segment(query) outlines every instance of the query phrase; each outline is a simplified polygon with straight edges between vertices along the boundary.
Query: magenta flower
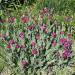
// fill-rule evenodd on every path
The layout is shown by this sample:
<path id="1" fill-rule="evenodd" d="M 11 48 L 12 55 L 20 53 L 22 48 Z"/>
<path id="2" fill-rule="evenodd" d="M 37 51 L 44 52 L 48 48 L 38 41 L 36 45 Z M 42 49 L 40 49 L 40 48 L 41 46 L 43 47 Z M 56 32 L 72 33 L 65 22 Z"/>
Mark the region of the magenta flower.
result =
<path id="1" fill-rule="evenodd" d="M 62 44 L 63 45 L 66 41 L 67 43 L 67 39 L 65 38 L 61 38 L 60 40 L 60 44 Z"/>
<path id="2" fill-rule="evenodd" d="M 54 31 L 51 35 L 53 35 L 51 36 L 55 38 L 57 35 Z"/>
<path id="3" fill-rule="evenodd" d="M 35 40 L 34 42 L 33 40 L 31 43 L 32 46 L 35 46 L 36 44 Z"/>
<path id="4" fill-rule="evenodd" d="M 65 47 L 63 48 L 66 48 L 70 46 L 71 45 L 67 42 L 65 42 L 63 46 Z"/>
<path id="5" fill-rule="evenodd" d="M 61 31 L 60 34 L 64 34 L 64 31 Z"/>
<path id="6" fill-rule="evenodd" d="M 29 20 L 28 16 L 24 16 L 24 14 L 21 18 L 21 22 L 23 23 L 27 23 Z"/>
<path id="7" fill-rule="evenodd" d="M 21 63 L 23 67 L 26 67 L 28 65 L 28 61 L 26 60 L 22 60 Z"/>
<path id="8" fill-rule="evenodd" d="M 52 43 L 52 47 L 53 45 L 55 48 L 56 44 L 56 41 L 53 41 Z"/>
<path id="9" fill-rule="evenodd" d="M 34 55 L 38 54 L 38 52 L 35 48 L 34 50 L 33 48 L 32 53 Z"/>
<path id="10" fill-rule="evenodd" d="M 70 33 L 67 34 L 68 37 L 72 37 L 72 34 Z"/>
<path id="11" fill-rule="evenodd" d="M 39 27 L 42 31 L 45 27 L 44 24 L 40 24 Z"/>
<path id="12" fill-rule="evenodd" d="M 34 25 L 30 25 L 32 26 L 28 26 L 28 28 L 29 30 L 33 30 L 34 29 Z"/>
<path id="13" fill-rule="evenodd" d="M 24 38 L 24 34 L 25 33 L 21 32 L 20 31 L 19 36 L 22 40 Z"/>
<path id="14" fill-rule="evenodd" d="M 12 17 L 8 18 L 8 20 L 9 23 L 13 23 L 17 20 L 16 19 L 15 17 Z"/>
<path id="15" fill-rule="evenodd" d="M 10 49 L 11 47 L 10 43 L 9 45 L 8 43 L 7 48 Z"/>
<path id="16" fill-rule="evenodd" d="M 43 30 L 44 33 L 47 33 L 47 29 L 46 26 Z"/>
<path id="17" fill-rule="evenodd" d="M 71 56 L 71 51 L 67 50 L 64 50 L 62 56 L 65 60 L 66 59 Z"/>
<path id="18" fill-rule="evenodd" d="M 40 35 L 38 34 L 36 34 L 35 37 L 37 40 L 40 39 Z"/>
<path id="19" fill-rule="evenodd" d="M 9 44 L 14 44 L 15 42 L 13 39 L 9 41 Z"/>
<path id="20" fill-rule="evenodd" d="M 73 41 L 72 40 L 68 40 L 66 41 L 70 44 L 72 44 Z"/>
<path id="21" fill-rule="evenodd" d="M 20 47 L 17 43 L 16 46 L 17 49 Z"/>
<path id="22" fill-rule="evenodd" d="M 69 48 L 72 43 L 72 40 L 69 40 L 65 38 L 61 38 L 60 40 L 60 44 L 63 45 L 64 49 Z"/>
<path id="23" fill-rule="evenodd" d="M 45 24 L 41 24 L 40 26 L 39 24 L 39 29 L 41 29 L 45 34 L 47 31 L 47 26 Z"/>

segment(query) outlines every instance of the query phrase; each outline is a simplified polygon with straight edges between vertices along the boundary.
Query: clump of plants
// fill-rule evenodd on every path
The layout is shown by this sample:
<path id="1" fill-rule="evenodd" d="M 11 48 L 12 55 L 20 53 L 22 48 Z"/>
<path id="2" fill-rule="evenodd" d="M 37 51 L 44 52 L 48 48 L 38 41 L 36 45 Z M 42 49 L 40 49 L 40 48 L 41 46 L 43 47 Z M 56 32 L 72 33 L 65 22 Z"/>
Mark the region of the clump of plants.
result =
<path id="1" fill-rule="evenodd" d="M 48 73 L 51 73 L 52 71 L 52 74 L 56 75 L 56 72 L 53 70 L 56 66 L 60 68 L 61 69 L 65 67 L 65 66 L 69 66 L 71 62 L 71 58 L 72 60 L 74 56 L 73 54 L 72 47 L 73 40 L 72 42 L 72 34 L 67 32 L 67 33 L 63 30 L 61 26 L 57 21 L 53 19 L 53 14 L 46 8 L 42 8 L 44 9 L 40 10 L 36 17 L 34 16 L 29 15 L 25 14 L 22 15 L 19 20 L 19 22 L 17 25 L 17 18 L 15 17 L 9 17 L 6 21 L 5 19 L 5 24 L 7 26 L 4 26 L 6 30 L 4 32 L 3 28 L 1 31 L 2 33 L 0 37 L 0 40 L 3 40 L 6 44 L 4 45 L 6 53 L 6 57 L 7 64 L 10 69 L 12 74 L 17 75 L 17 74 L 22 75 L 41 75 L 42 73 L 42 71 L 44 71 Z"/>

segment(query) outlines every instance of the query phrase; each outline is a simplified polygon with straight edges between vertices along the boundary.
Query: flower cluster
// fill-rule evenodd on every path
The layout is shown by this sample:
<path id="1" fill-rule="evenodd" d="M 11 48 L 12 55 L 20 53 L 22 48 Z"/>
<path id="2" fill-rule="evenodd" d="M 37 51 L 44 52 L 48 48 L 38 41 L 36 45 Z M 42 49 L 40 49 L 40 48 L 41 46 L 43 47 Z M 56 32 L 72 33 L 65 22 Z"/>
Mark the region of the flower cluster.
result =
<path id="1" fill-rule="evenodd" d="M 70 56 L 71 58 L 71 52 L 72 54 L 71 50 L 72 40 L 65 38 L 60 38 L 60 43 L 62 46 L 64 50 L 62 54 L 62 57 L 65 59 L 69 58 Z"/>

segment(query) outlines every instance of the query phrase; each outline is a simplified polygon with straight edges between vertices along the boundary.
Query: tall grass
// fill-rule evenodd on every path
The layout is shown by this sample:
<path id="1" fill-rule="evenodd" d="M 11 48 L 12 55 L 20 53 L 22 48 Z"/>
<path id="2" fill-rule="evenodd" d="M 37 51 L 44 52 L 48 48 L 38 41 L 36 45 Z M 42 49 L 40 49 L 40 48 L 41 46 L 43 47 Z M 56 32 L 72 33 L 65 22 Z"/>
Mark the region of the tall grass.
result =
<path id="1" fill-rule="evenodd" d="M 69 9 L 73 11 L 75 11 L 75 0 L 38 0 L 36 4 L 37 8 L 38 9 L 44 7 L 53 8 L 55 12 L 57 11 L 61 12 L 59 11 L 69 10 Z"/>

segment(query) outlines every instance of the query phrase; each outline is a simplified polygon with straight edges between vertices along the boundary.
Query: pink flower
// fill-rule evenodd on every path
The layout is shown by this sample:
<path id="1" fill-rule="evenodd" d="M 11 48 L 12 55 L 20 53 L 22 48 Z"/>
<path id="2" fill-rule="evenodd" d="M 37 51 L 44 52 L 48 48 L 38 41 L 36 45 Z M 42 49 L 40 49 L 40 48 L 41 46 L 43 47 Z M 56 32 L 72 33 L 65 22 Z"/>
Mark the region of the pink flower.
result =
<path id="1" fill-rule="evenodd" d="M 53 41 L 52 43 L 52 47 L 53 45 L 55 48 L 56 44 L 56 41 Z"/>
<path id="2" fill-rule="evenodd" d="M 72 40 L 66 40 L 68 41 L 64 43 L 64 48 L 70 47 L 71 43 L 72 45 Z"/>
<path id="3" fill-rule="evenodd" d="M 40 39 L 40 35 L 38 34 L 36 34 L 35 37 L 37 40 Z"/>
<path id="4" fill-rule="evenodd" d="M 38 52 L 35 48 L 34 50 L 33 48 L 32 53 L 34 55 L 38 54 Z"/>
<path id="5" fill-rule="evenodd" d="M 35 41 L 32 41 L 31 44 L 33 46 L 37 45 L 36 44 Z"/>
<path id="6" fill-rule="evenodd" d="M 38 27 L 45 33 L 47 32 L 47 26 L 44 24 L 42 24 Z"/>
<path id="7" fill-rule="evenodd" d="M 21 18 L 21 22 L 23 23 L 27 23 L 29 20 L 28 16 L 24 16 L 24 14 Z"/>
<path id="8" fill-rule="evenodd" d="M 72 34 L 70 33 L 67 34 L 68 37 L 72 37 Z"/>
<path id="9" fill-rule="evenodd" d="M 63 45 L 64 49 L 68 48 L 68 46 L 69 48 L 72 43 L 72 40 L 69 40 L 65 38 L 61 38 L 60 41 L 61 45 Z"/>
<path id="10" fill-rule="evenodd" d="M 64 43 L 64 48 L 70 47 L 68 46 L 71 45 L 67 42 Z"/>
<path id="11" fill-rule="evenodd" d="M 65 60 L 66 59 L 71 56 L 71 51 L 67 50 L 64 50 L 62 56 Z"/>
<path id="12" fill-rule="evenodd" d="M 9 41 L 9 44 L 14 44 L 15 42 L 13 39 Z"/>
<path id="13" fill-rule="evenodd" d="M 57 36 L 55 32 L 54 31 L 51 35 L 53 35 L 51 36 L 55 38 Z"/>
<path id="14" fill-rule="evenodd" d="M 68 40 L 65 38 L 61 38 L 60 40 L 60 44 L 62 44 L 62 45 Z"/>
<path id="15" fill-rule="evenodd" d="M 24 34 L 25 33 L 21 32 L 20 31 L 19 36 L 22 40 L 24 38 Z"/>
<path id="16" fill-rule="evenodd" d="M 10 49 L 11 47 L 10 43 L 9 45 L 8 43 L 7 48 Z"/>
<path id="17" fill-rule="evenodd" d="M 43 30 L 44 33 L 47 33 L 47 29 L 46 26 Z"/>
<path id="18" fill-rule="evenodd" d="M 33 30 L 34 29 L 34 25 L 30 25 L 32 26 L 28 26 L 28 28 L 29 30 Z"/>
<path id="19" fill-rule="evenodd" d="M 61 31 L 60 34 L 64 34 L 64 31 Z"/>
<path id="20" fill-rule="evenodd" d="M 9 23 L 13 23 L 17 20 L 16 19 L 15 17 L 12 17 L 8 18 L 8 20 Z"/>
<path id="21" fill-rule="evenodd" d="M 16 46 L 17 49 L 20 47 L 17 43 Z"/>
<path id="22" fill-rule="evenodd" d="M 22 60 L 21 63 L 23 67 L 26 67 L 28 65 L 28 61 L 26 60 Z"/>
<path id="23" fill-rule="evenodd" d="M 72 44 L 73 41 L 71 40 L 66 41 L 70 44 Z"/>

